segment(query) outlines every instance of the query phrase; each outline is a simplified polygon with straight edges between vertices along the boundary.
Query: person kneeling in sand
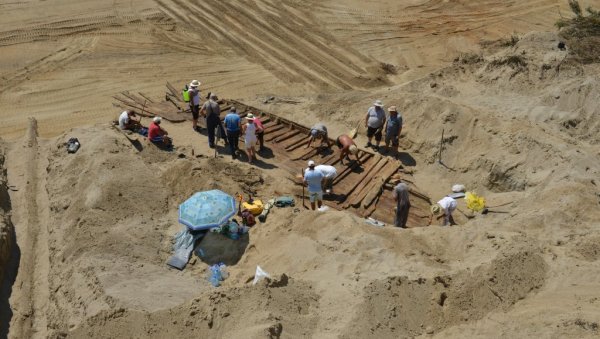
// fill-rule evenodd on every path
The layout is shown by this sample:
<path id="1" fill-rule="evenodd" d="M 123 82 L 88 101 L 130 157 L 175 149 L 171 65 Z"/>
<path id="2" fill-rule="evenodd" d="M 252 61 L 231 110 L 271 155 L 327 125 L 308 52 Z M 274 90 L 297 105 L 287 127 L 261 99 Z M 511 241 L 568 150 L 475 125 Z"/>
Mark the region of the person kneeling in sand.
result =
<path id="1" fill-rule="evenodd" d="M 347 157 L 349 161 L 349 154 L 351 154 L 355 157 L 358 164 L 360 163 L 358 156 L 358 149 L 352 138 L 345 134 L 339 136 L 336 140 L 337 145 L 340 150 L 340 161 L 343 166 L 344 164 L 344 158 Z"/>
<path id="2" fill-rule="evenodd" d="M 324 177 L 322 172 L 316 170 L 314 161 L 308 161 L 308 169 L 304 172 L 303 184 L 308 187 L 309 198 L 312 210 L 315 210 L 315 200 L 320 210 L 322 206 L 323 193 L 322 188 L 322 181 Z"/>
<path id="3" fill-rule="evenodd" d="M 431 206 L 431 213 L 429 221 L 429 225 L 431 225 L 433 218 L 437 219 L 444 218 L 442 226 L 455 225 L 454 220 L 452 216 L 452 212 L 457 209 L 457 204 L 456 200 L 450 197 L 445 197 L 439 201 L 435 204 Z"/>
<path id="4" fill-rule="evenodd" d="M 134 111 L 130 110 L 124 110 L 120 115 L 118 120 L 119 128 L 122 130 L 127 130 L 136 131 L 141 128 L 141 124 L 139 120 L 134 119 L 131 117 L 136 117 L 136 115 Z"/>
<path id="5" fill-rule="evenodd" d="M 162 121 L 161 117 L 154 117 L 153 122 L 149 125 L 148 134 L 148 138 L 151 142 L 156 143 L 161 143 L 166 146 L 172 146 L 172 139 L 168 136 L 168 132 L 160 126 Z"/>

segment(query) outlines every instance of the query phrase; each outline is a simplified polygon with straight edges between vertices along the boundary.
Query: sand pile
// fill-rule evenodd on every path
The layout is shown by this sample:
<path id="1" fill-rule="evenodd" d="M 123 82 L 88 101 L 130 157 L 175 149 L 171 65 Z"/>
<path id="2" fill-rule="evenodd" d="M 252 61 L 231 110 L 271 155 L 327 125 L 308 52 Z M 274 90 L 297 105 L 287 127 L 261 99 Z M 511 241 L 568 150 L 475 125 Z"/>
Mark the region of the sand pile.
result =
<path id="1" fill-rule="evenodd" d="M 11 208 L 6 177 L 6 170 L 4 166 L 5 158 L 3 146 L 0 144 L 0 280 L 1 282 L 5 274 L 5 269 L 7 266 L 10 256 L 13 244 L 13 232 L 12 225 L 8 214 Z"/>

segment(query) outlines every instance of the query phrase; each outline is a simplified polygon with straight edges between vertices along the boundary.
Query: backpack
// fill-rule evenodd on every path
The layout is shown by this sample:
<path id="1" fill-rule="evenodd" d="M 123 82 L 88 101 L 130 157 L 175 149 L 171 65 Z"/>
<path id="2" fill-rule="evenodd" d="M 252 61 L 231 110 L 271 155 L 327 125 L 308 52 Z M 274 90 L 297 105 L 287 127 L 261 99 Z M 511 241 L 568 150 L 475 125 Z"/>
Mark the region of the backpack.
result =
<path id="1" fill-rule="evenodd" d="M 281 196 L 276 198 L 275 203 L 274 203 L 276 207 L 288 207 L 286 206 L 294 207 L 295 205 L 294 198 L 289 196 Z"/>
<path id="2" fill-rule="evenodd" d="M 241 212 L 241 214 L 243 222 L 246 226 L 252 226 L 256 224 L 255 218 L 254 216 L 249 210 L 245 209 Z"/>

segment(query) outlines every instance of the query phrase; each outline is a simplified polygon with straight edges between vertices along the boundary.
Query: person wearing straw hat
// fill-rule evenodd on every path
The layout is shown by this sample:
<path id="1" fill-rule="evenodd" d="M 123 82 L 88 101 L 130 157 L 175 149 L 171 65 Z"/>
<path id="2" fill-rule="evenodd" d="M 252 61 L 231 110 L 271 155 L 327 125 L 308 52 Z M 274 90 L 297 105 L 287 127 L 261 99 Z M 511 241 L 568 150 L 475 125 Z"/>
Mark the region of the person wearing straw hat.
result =
<path id="1" fill-rule="evenodd" d="M 336 140 L 336 144 L 340 150 L 340 155 L 339 159 L 341 164 L 344 165 L 344 158 L 349 158 L 349 154 L 352 154 L 356 158 L 356 162 L 360 165 L 360 161 L 358 157 L 358 149 L 355 143 L 352 138 L 344 134 L 339 136 Z"/>
<path id="2" fill-rule="evenodd" d="M 151 142 L 156 143 L 161 143 L 166 146 L 172 146 L 172 139 L 168 136 L 168 132 L 163 128 L 160 125 L 162 121 L 162 118 L 157 116 L 153 118 L 153 120 L 150 124 L 148 130 L 148 138 Z"/>
<path id="3" fill-rule="evenodd" d="M 255 151 L 255 147 L 257 143 L 257 134 L 260 128 L 255 125 L 254 122 L 255 116 L 250 112 L 246 117 L 247 123 L 242 127 L 243 129 L 245 146 L 248 157 L 248 160 L 251 164 L 256 155 Z"/>
<path id="4" fill-rule="evenodd" d="M 199 131 L 197 124 L 199 116 L 200 106 L 200 98 L 201 96 L 199 88 L 201 84 L 198 80 L 192 80 L 188 87 L 189 105 L 193 118 L 192 123 L 194 131 Z"/>
<path id="5" fill-rule="evenodd" d="M 391 148 L 394 152 L 394 155 L 398 156 L 399 137 L 402 130 L 402 122 L 403 124 L 402 116 L 398 112 L 396 106 L 392 106 L 388 108 L 389 116 L 386 120 L 385 127 L 385 143 L 386 151 L 390 151 L 390 145 L 391 143 Z"/>
<path id="6" fill-rule="evenodd" d="M 314 212 L 315 208 L 315 201 L 320 210 L 322 206 L 323 194 L 322 187 L 322 183 L 324 176 L 322 172 L 315 169 L 315 162 L 311 160 L 308 163 L 308 169 L 304 173 L 303 184 L 308 187 L 309 199 L 311 206 L 311 208 Z"/>
<path id="7" fill-rule="evenodd" d="M 384 125 L 386 121 L 386 116 L 385 112 L 383 108 L 383 104 L 381 100 L 376 100 L 373 104 L 368 110 L 365 119 L 365 126 L 367 129 L 367 135 L 368 141 L 365 147 L 373 147 L 374 150 L 378 150 L 382 137 L 382 132 Z M 373 145 L 371 142 L 373 137 L 375 137 L 376 145 Z"/>
<path id="8" fill-rule="evenodd" d="M 431 213 L 429 221 L 430 226 L 435 216 L 436 221 L 437 219 L 444 218 L 442 226 L 454 225 L 455 224 L 454 220 L 452 216 L 452 212 L 457 209 L 457 204 L 456 200 L 450 197 L 446 196 L 439 201 L 435 204 L 431 206 L 430 211 Z"/>

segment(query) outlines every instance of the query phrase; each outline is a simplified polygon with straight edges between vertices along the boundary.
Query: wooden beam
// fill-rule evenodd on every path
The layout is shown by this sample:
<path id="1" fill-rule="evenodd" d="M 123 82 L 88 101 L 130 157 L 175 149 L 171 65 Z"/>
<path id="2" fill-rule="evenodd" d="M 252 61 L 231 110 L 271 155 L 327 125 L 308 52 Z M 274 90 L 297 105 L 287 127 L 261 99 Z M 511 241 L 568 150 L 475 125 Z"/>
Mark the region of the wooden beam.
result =
<path id="1" fill-rule="evenodd" d="M 381 194 L 383 187 L 386 181 L 397 171 L 399 167 L 398 163 L 392 162 L 382 170 L 373 180 L 373 186 L 367 194 L 364 199 L 362 203 L 363 207 L 366 208 L 370 206 L 373 202 L 377 196 Z"/>
<path id="2" fill-rule="evenodd" d="M 354 190 L 354 193 L 352 197 L 344 206 L 344 208 L 348 208 L 351 206 L 358 207 L 367 194 L 370 188 L 373 185 L 372 180 L 362 180 L 359 184 Z M 387 158 L 383 158 L 373 166 L 371 170 L 370 169 L 370 174 L 377 173 L 385 166 L 387 165 L 388 160 Z"/>

